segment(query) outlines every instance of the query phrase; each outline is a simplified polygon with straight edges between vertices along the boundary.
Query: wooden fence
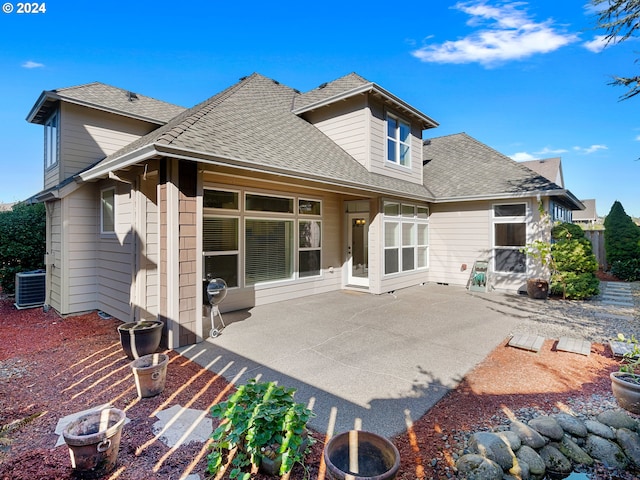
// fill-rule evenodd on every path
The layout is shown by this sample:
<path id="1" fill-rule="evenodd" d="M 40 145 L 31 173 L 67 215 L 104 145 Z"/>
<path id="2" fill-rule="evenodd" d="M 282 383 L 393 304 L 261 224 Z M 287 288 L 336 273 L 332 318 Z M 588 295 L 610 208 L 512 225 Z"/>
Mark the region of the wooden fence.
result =
<path id="1" fill-rule="evenodd" d="M 605 247 L 604 234 L 604 230 L 584 230 L 585 237 L 590 240 L 595 255 L 599 265 L 604 271 L 608 270 L 608 266 L 606 260 Z"/>

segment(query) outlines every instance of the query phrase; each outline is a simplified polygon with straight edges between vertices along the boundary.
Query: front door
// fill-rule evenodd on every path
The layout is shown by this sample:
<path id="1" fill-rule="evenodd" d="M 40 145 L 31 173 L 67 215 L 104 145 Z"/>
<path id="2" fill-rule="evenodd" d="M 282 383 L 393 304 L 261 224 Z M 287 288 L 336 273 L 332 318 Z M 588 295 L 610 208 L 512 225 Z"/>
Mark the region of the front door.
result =
<path id="1" fill-rule="evenodd" d="M 348 276 L 346 284 L 356 286 L 369 287 L 368 268 L 368 243 L 369 221 L 367 213 L 351 213 L 347 215 L 348 226 L 347 263 Z"/>

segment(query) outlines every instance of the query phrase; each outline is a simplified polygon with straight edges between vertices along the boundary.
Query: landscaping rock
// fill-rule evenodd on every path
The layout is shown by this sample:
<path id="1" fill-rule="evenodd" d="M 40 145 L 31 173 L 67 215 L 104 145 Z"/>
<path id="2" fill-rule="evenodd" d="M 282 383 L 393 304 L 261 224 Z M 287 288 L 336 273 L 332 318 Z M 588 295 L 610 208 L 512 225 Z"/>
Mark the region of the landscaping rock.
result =
<path id="1" fill-rule="evenodd" d="M 583 421 L 577 418 L 572 415 L 565 413 L 554 414 L 553 417 L 558 423 L 565 432 L 573 436 L 578 437 L 586 437 L 588 433 L 587 427 Z"/>
<path id="2" fill-rule="evenodd" d="M 526 462 L 515 459 L 514 461 L 514 465 L 503 478 L 513 478 L 517 480 L 530 480 L 530 473 L 528 464 Z"/>
<path id="3" fill-rule="evenodd" d="M 546 469 L 548 473 L 550 472 L 562 475 L 570 473 L 572 470 L 572 464 L 558 449 L 550 445 L 546 445 L 540 449 L 539 453 L 545 464 Z"/>
<path id="4" fill-rule="evenodd" d="M 640 437 L 637 433 L 625 428 L 619 428 L 616 433 L 617 441 L 622 450 L 633 465 L 640 468 Z"/>
<path id="5" fill-rule="evenodd" d="M 565 434 L 560 442 L 552 445 L 555 447 L 573 463 L 575 464 L 592 465 L 594 462 L 592 458 L 577 444 L 566 434 Z"/>
<path id="6" fill-rule="evenodd" d="M 527 445 L 523 445 L 516 453 L 516 457 L 521 464 L 526 463 L 529 469 L 530 475 L 533 478 L 541 478 L 545 475 L 546 469 L 545 462 L 535 450 Z"/>
<path id="7" fill-rule="evenodd" d="M 469 442 L 469 449 L 474 453 L 482 455 L 496 462 L 503 470 L 508 471 L 513 467 L 515 455 L 509 445 L 503 441 L 501 437 L 492 432 L 478 432 L 471 435 Z"/>
<path id="8" fill-rule="evenodd" d="M 514 432 L 518 435 L 522 442 L 522 444 L 530 447 L 534 449 L 540 448 L 546 444 L 545 438 L 537 431 L 522 422 L 516 420 L 512 422 L 510 426 L 510 430 Z"/>
<path id="9" fill-rule="evenodd" d="M 503 470 L 497 463 L 481 455 L 473 454 L 467 454 L 460 457 L 456 464 L 456 467 L 460 476 L 469 480 L 501 480 L 503 476 Z"/>
<path id="10" fill-rule="evenodd" d="M 529 421 L 529 426 L 534 429 L 542 435 L 550 439 L 555 440 L 561 440 L 564 434 L 564 432 L 562 428 L 555 418 L 549 416 L 543 415 L 533 419 Z"/>
<path id="11" fill-rule="evenodd" d="M 629 461 L 620 447 L 615 443 L 610 440 L 594 435 L 588 435 L 584 450 L 593 458 L 601 462 L 606 466 L 615 468 L 626 469 L 629 463 Z"/>
<path id="12" fill-rule="evenodd" d="M 627 414 L 628 413 L 618 410 L 608 410 L 601 413 L 597 416 L 597 420 L 602 423 L 611 427 L 616 428 L 626 428 L 633 431 L 637 431 L 638 422 Z"/>
<path id="13" fill-rule="evenodd" d="M 515 432 L 509 430 L 495 433 L 510 447 L 513 452 L 517 451 L 522 445 L 520 438 Z"/>
<path id="14" fill-rule="evenodd" d="M 604 424 L 594 420 L 586 420 L 584 423 L 587 428 L 588 432 L 603 438 L 611 440 L 615 440 L 616 436 L 612 428 Z"/>

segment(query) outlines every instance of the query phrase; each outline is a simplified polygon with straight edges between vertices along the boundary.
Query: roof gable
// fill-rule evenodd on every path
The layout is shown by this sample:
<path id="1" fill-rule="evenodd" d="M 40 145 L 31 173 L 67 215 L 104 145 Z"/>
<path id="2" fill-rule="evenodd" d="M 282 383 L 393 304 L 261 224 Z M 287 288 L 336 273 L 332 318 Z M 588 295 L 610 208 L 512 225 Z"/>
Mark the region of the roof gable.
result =
<path id="1" fill-rule="evenodd" d="M 99 82 L 43 92 L 26 119 L 31 123 L 43 124 L 49 116 L 59 100 L 113 113 L 161 125 L 165 123 L 186 109 L 179 106 Z"/>
<path id="2" fill-rule="evenodd" d="M 554 158 L 526 161 L 519 162 L 523 165 L 553 182 L 562 187 L 564 187 L 564 182 L 563 178 L 561 160 L 558 156 Z"/>
<path id="3" fill-rule="evenodd" d="M 317 128 L 290 111 L 294 98 L 298 93 L 294 90 L 259 74 L 252 74 L 229 88 L 179 115 L 166 124 L 111 155 L 80 176 L 85 179 L 94 178 L 108 171 L 123 167 L 127 162 L 134 163 L 144 154 L 188 156 L 196 160 L 213 162 L 344 185 L 408 194 L 420 199 L 428 199 L 432 196 L 423 186 L 370 172 Z"/>

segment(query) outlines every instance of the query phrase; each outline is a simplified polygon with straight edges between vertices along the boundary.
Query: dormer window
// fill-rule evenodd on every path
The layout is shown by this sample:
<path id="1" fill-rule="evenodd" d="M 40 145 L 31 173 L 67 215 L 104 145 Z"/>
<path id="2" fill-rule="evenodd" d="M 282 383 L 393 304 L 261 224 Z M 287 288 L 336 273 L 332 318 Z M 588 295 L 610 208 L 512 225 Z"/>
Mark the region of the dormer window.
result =
<path id="1" fill-rule="evenodd" d="M 45 135 L 44 140 L 45 146 L 44 151 L 45 169 L 48 169 L 57 164 L 58 160 L 58 113 L 56 110 L 45 123 Z"/>
<path id="2" fill-rule="evenodd" d="M 409 124 L 391 115 L 387 115 L 387 161 L 403 166 L 409 167 L 411 154 L 410 144 L 411 140 L 411 128 Z"/>

